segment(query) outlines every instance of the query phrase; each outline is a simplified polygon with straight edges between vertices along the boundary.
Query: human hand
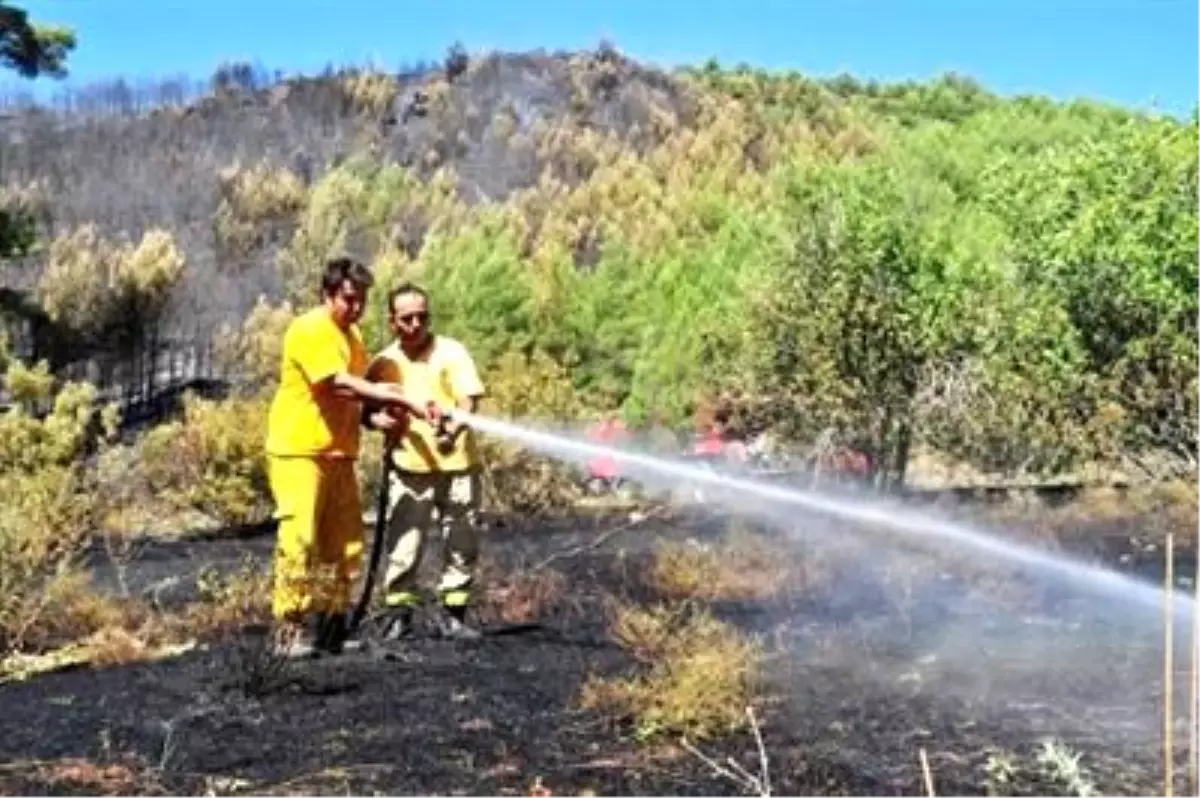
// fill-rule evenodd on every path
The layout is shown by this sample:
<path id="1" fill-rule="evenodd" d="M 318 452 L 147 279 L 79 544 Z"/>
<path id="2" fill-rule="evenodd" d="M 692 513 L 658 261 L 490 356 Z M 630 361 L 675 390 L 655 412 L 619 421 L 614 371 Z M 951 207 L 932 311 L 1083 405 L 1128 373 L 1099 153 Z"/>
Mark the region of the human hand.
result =
<path id="1" fill-rule="evenodd" d="M 437 439 L 438 443 L 438 447 L 442 454 L 450 454 L 458 444 L 460 436 L 467 430 L 466 425 L 460 422 L 450 422 L 441 428 Z"/>
<path id="2" fill-rule="evenodd" d="M 368 417 L 372 428 L 384 431 L 390 431 L 394 430 L 401 425 L 403 419 L 394 413 L 387 410 L 379 410 L 374 412 Z"/>
<path id="3" fill-rule="evenodd" d="M 425 412 L 425 416 L 431 425 L 443 432 L 453 429 L 455 425 L 453 419 L 452 410 L 442 408 L 434 402 L 430 402 L 426 405 Z"/>

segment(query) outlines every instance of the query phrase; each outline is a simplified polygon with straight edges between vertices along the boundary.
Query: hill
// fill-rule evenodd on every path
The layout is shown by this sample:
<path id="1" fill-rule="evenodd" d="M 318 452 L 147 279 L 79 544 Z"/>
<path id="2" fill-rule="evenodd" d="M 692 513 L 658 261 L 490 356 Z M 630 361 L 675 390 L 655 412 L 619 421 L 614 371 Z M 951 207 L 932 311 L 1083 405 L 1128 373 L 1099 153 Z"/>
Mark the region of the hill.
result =
<path id="1" fill-rule="evenodd" d="M 278 294 L 273 265 L 265 256 L 249 264 L 233 263 L 213 231 L 227 171 L 238 167 L 288 171 L 310 188 L 339 163 L 366 149 L 428 181 L 443 167 L 454 170 L 459 198 L 470 203 L 505 201 L 513 192 L 535 185 L 552 159 L 538 147 L 562 127 L 611 134 L 637 152 L 662 142 L 653 121 L 668 118 L 672 125 L 694 125 L 696 109 L 680 81 L 607 52 L 577 55 L 491 55 L 472 62 L 462 53 L 448 57 L 446 65 L 395 75 L 351 69 L 316 77 L 274 78 L 244 65 L 227 67 L 214 77 L 212 91 L 189 103 L 168 102 L 186 97 L 184 86 L 171 82 L 135 93 L 127 85 L 80 91 L 87 101 L 60 103 L 67 111 L 15 110 L 6 121 L 0 152 L 9 184 L 37 185 L 46 209 L 49 235 L 94 222 L 104 235 L 138 235 L 157 226 L 170 230 L 189 259 L 189 270 L 173 320 L 211 332 L 214 321 L 241 320 L 260 290 Z M 563 164 L 562 173 L 582 175 L 583 164 Z"/>
<path id="2" fill-rule="evenodd" d="M 1100 458 L 1158 471 L 1195 463 L 1196 125 L 1086 102 L 1063 104 L 1036 97 L 1000 98 L 964 76 L 895 85 L 706 66 L 669 73 L 640 66 L 606 44 L 593 52 L 470 55 L 454 48 L 443 64 L 396 75 L 357 69 L 283 80 L 237 66 L 222 70 L 208 94 L 185 104 L 182 86 L 164 84 L 159 108 L 117 85 L 64 112 L 16 111 L 0 136 L 9 217 L 34 229 L 39 243 L 7 268 L 7 285 L 32 290 L 57 329 L 59 359 L 101 345 L 128 351 L 145 339 L 204 338 L 284 301 L 309 302 L 312 271 L 329 252 L 347 250 L 371 262 L 385 282 L 406 274 L 431 282 L 444 328 L 471 339 L 489 367 L 508 354 L 543 356 L 567 373 L 585 405 L 680 422 L 705 398 L 734 397 L 742 425 L 809 441 L 830 436 L 870 452 L 898 480 L 918 443 L 991 471 L 1063 471 Z M 374 307 L 366 327 L 373 344 L 383 340 L 381 313 Z"/>

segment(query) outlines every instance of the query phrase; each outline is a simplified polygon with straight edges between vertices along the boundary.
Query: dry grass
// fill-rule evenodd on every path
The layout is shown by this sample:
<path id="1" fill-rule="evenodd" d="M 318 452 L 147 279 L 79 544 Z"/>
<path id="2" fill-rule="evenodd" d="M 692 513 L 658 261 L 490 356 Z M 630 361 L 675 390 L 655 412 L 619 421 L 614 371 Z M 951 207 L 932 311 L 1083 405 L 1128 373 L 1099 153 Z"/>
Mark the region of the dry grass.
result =
<path id="1" fill-rule="evenodd" d="M 561 572 L 551 569 L 543 569 L 536 571 L 520 571 L 507 576 L 491 576 L 485 570 L 483 582 L 487 585 L 479 609 L 479 615 L 488 622 L 497 622 L 505 624 L 520 624 L 533 623 L 550 615 L 556 607 L 568 599 L 568 581 Z"/>
<path id="2" fill-rule="evenodd" d="M 148 790 L 152 785 L 147 783 L 144 767 L 137 761 L 127 758 L 115 762 L 103 763 L 75 757 L 53 760 L 21 761 L 10 763 L 4 767 L 5 772 L 0 772 L 0 788 L 7 794 L 20 794 L 10 791 L 3 781 L 3 776 L 12 775 L 14 771 L 69 794 L 73 792 L 92 795 L 127 795 L 160 793 L 161 790 Z"/>
<path id="3" fill-rule="evenodd" d="M 860 544 L 850 538 L 815 550 L 801 548 L 734 521 L 715 543 L 663 542 L 656 549 L 646 574 L 646 586 L 667 603 L 647 609 L 617 608 L 611 630 L 617 641 L 650 669 L 642 678 L 621 680 L 593 680 L 584 693 L 591 706 L 607 706 L 634 718 L 639 735 L 652 735 L 666 730 L 696 739 L 744 727 L 752 709 L 765 652 L 761 646 L 734 627 L 717 621 L 706 606 L 719 602 L 760 603 L 826 591 L 848 563 L 861 558 Z"/>
<path id="4" fill-rule="evenodd" d="M 662 596 L 672 599 L 694 598 L 708 600 L 761 600 L 777 597 L 790 586 L 802 582 L 804 575 L 803 564 L 763 536 L 735 527 L 715 545 L 669 542 L 663 543 L 656 550 L 649 574 L 650 585 Z"/>
<path id="5" fill-rule="evenodd" d="M 142 602 L 99 593 L 87 573 L 80 570 L 67 570 L 46 582 L 44 591 L 35 606 L 30 606 L 19 615 L 22 623 L 11 631 L 10 646 L 11 651 L 42 651 L 62 642 L 84 640 L 103 631 L 112 629 L 133 630 L 145 624 L 152 613 Z"/>
<path id="6" fill-rule="evenodd" d="M 138 599 L 125 599 L 97 592 L 85 574 L 74 573 L 53 582 L 43 611 L 23 633 L 21 650 L 12 650 L 0 662 L 0 681 L 23 679 L 47 671 L 82 665 L 103 667 L 155 660 L 191 649 L 197 641 L 223 638 L 251 625 L 269 621 L 270 597 L 270 575 L 247 566 L 230 576 L 201 575 L 200 600 L 187 604 L 177 612 L 165 613 Z"/>
<path id="7" fill-rule="evenodd" d="M 646 607 L 615 606 L 611 629 L 614 639 L 648 667 L 644 674 L 627 678 L 592 678 L 583 686 L 580 702 L 585 709 L 600 710 L 633 722 L 638 736 L 644 739 L 663 734 L 683 734 L 696 740 L 739 728 L 746 723 L 746 707 L 752 705 L 763 655 L 761 647 L 730 626 L 715 619 L 708 611 L 687 605 Z"/>
<path id="8" fill-rule="evenodd" d="M 247 561 L 238 571 L 227 576 L 222 576 L 213 571 L 203 571 L 199 577 L 200 601 L 188 604 L 181 615 L 181 625 L 199 638 L 219 637 L 253 624 L 267 624 L 270 620 L 272 582 L 270 572 Z"/>
<path id="9" fill-rule="evenodd" d="M 991 524 L 1008 526 L 1014 533 L 1034 539 L 1040 544 L 1058 548 L 1082 528 L 1110 525 L 1128 525 L 1138 536 L 1158 540 L 1169 531 L 1188 536 L 1200 523 L 1200 503 L 1195 479 L 1175 479 L 1156 484 L 1136 485 L 1124 488 L 1098 486 L 1084 489 L 1060 506 L 1042 506 L 1036 503 L 1004 502 L 980 509 L 978 515 Z"/>

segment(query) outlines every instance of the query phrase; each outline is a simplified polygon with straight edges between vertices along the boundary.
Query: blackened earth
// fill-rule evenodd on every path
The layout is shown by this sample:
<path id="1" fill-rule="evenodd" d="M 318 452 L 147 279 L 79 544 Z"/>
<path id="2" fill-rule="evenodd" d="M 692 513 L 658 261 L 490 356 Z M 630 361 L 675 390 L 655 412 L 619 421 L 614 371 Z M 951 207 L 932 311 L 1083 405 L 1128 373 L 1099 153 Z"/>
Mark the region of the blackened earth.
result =
<path id="1" fill-rule="evenodd" d="M 640 741 L 631 722 L 578 709 L 579 689 L 589 676 L 634 673 L 636 663 L 607 635 L 605 597 L 651 602 L 657 598 L 644 578 L 653 547 L 670 538 L 703 545 L 726 528 L 726 521 L 693 517 L 630 519 L 627 514 L 599 513 L 553 522 L 493 524 L 485 540 L 492 575 L 551 568 L 566 578 L 567 594 L 528 626 L 489 625 L 484 639 L 465 643 L 422 635 L 399 646 L 368 645 L 365 651 L 274 670 L 263 664 L 261 629 L 157 663 L 60 671 L 0 687 L 0 791 L 9 794 L 391 793 L 453 794 L 740 794 L 748 789 L 715 771 L 672 739 Z M 770 654 L 757 716 L 775 794 L 917 794 L 925 791 L 919 755 L 926 752 L 937 791 L 943 794 L 984 794 L 989 762 L 1005 752 L 1032 763 L 1044 737 L 1055 737 L 1081 754 L 1090 778 L 1105 794 L 1152 794 L 1161 789 L 1161 651 L 1071 637 L 1071 602 L 1042 591 L 987 589 L 1010 603 L 1011 615 L 979 614 L 970 576 L 924 571 L 901 592 L 873 561 L 825 557 L 825 578 L 769 602 L 717 602 L 717 614 L 760 636 Z M 125 585 L 166 605 L 188 600 L 202 568 L 237 569 L 248 557 L 266 567 L 273 540 L 267 537 L 150 544 L 121 576 Z M 1117 562 L 1123 551 L 1144 552 L 1148 545 L 1136 518 L 1089 535 L 1076 528 L 1059 540 L 1079 540 Z M 747 730 L 699 745 L 717 763 L 730 756 L 758 774 L 760 750 Z M 1064 788 L 1022 771 L 1009 783 L 1009 793 L 1047 794 Z M 1178 790 L 1186 789 L 1181 726 Z M 98 562 L 98 579 L 116 583 L 112 568 Z M 1196 557 L 1179 544 L 1180 573 Z"/>

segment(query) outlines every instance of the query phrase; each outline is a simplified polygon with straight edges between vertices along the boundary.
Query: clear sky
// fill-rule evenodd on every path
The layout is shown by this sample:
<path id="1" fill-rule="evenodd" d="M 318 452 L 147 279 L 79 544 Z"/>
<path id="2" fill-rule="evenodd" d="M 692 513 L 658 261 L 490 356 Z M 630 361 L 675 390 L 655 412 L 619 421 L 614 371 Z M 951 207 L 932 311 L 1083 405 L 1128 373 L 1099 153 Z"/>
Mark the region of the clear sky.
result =
<path id="1" fill-rule="evenodd" d="M 72 61 L 72 82 L 118 77 L 133 79 L 179 75 L 207 78 L 222 60 L 245 60 L 287 72 L 319 70 L 327 64 L 362 64 L 372 59 L 388 68 L 439 57 L 457 39 L 469 50 L 583 49 L 607 37 L 629 56 L 667 65 L 717 58 L 723 63 L 743 62 L 772 69 L 787 68 L 822 77 L 846 70 L 858 77 L 885 80 L 924 79 L 946 71 L 964 72 L 1000 94 L 1035 93 L 1060 98 L 1085 97 L 1188 116 L 1197 102 L 1198 0 L 789 0 L 345 0 L 24 0 L 33 19 L 75 27 L 80 43 Z M 26 86 L 42 96 L 54 87 Z"/>

